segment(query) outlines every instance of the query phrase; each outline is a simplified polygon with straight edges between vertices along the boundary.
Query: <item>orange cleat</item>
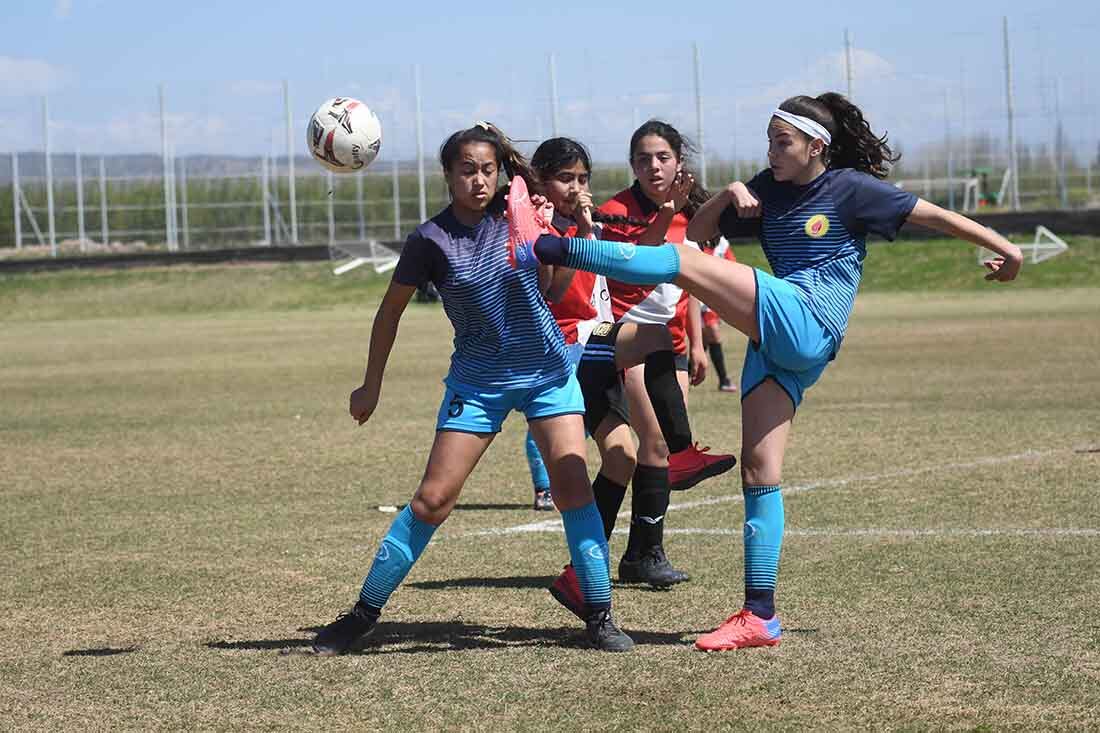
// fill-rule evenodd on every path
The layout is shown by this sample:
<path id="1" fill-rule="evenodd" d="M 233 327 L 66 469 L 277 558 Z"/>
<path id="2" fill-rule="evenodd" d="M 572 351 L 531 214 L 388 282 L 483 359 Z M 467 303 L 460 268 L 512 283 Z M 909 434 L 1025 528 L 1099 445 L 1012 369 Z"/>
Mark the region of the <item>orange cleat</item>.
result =
<path id="1" fill-rule="evenodd" d="M 507 248 L 509 264 L 516 269 L 533 269 L 539 265 L 533 249 L 534 243 L 540 235 L 549 233 L 548 223 L 553 217 L 553 208 L 548 204 L 540 211 L 531 200 L 525 181 L 522 177 L 516 176 L 511 181 L 507 202 L 508 236 Z"/>
<path id="2" fill-rule="evenodd" d="M 719 651 L 758 646 L 778 646 L 781 638 L 781 628 L 778 615 L 766 620 L 760 618 L 747 609 L 743 609 L 731 616 L 715 631 L 700 636 L 695 643 L 695 648 L 704 651 Z"/>

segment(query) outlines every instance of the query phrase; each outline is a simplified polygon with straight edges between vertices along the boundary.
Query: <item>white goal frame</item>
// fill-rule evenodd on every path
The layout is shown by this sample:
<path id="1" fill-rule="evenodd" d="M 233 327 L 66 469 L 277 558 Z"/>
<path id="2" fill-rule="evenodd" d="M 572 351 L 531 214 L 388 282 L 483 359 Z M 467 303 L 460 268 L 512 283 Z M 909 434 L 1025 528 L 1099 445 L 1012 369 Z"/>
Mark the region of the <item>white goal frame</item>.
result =
<path id="1" fill-rule="evenodd" d="M 1034 264 L 1039 263 L 1057 256 L 1068 250 L 1068 245 L 1045 226 L 1039 225 L 1036 229 L 1033 241 L 1029 243 L 1016 243 L 1025 255 L 1025 260 Z M 978 247 L 978 260 L 979 264 L 997 255 L 984 248 Z"/>
<path id="2" fill-rule="evenodd" d="M 358 241 L 336 242 L 330 244 L 330 256 L 333 261 L 338 263 L 333 270 L 333 274 L 339 276 L 364 265 L 371 265 L 375 273 L 385 273 L 395 268 L 399 258 L 397 254 L 374 239 L 365 241 Z"/>

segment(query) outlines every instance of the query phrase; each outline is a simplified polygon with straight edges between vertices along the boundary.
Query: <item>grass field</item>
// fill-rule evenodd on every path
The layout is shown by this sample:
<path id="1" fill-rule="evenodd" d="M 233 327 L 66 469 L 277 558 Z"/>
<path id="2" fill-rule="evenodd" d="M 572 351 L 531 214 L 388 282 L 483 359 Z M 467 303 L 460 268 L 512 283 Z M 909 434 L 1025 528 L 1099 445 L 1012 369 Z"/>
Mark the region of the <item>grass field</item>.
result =
<path id="1" fill-rule="evenodd" d="M 715 479 L 673 498 L 666 548 L 694 580 L 669 592 L 615 587 L 616 617 L 640 645 L 631 655 L 586 651 L 580 625 L 543 590 L 567 559 L 557 520 L 531 511 L 520 420 L 514 416 L 468 483 L 459 506 L 393 598 L 370 649 L 344 658 L 316 658 L 308 652 L 312 631 L 349 606 L 391 517 L 375 507 L 406 502 L 422 472 L 452 337 L 439 307 L 409 306 L 374 420 L 358 429 L 346 412 L 347 393 L 359 382 L 373 310 L 384 282 L 360 274 L 332 280 L 323 266 L 169 269 L 112 273 L 60 273 L 0 278 L 0 496 L 4 501 L 0 595 L 0 730 L 110 729 L 639 729 L 1096 729 L 1100 715 L 1100 300 L 1100 241 L 1072 240 L 1069 255 L 1024 271 L 1019 287 L 982 284 L 971 252 L 961 245 L 904 245 L 873 251 L 846 345 L 797 416 L 786 468 L 787 528 L 778 599 L 786 633 L 781 647 L 705 656 L 689 644 L 736 609 L 742 597 L 741 490 L 732 478 Z M 717 449 L 739 444 L 737 398 L 716 393 L 712 380 L 690 396 L 695 433 Z M 727 352 L 736 366 L 744 340 L 730 331 Z"/>

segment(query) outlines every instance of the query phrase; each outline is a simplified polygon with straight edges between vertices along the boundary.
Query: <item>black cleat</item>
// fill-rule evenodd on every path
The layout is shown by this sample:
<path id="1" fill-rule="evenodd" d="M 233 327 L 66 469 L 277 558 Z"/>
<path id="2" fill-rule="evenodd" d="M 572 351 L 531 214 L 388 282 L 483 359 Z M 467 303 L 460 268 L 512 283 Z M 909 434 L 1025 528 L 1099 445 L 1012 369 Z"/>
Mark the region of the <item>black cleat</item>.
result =
<path id="1" fill-rule="evenodd" d="M 593 612 L 585 619 L 587 636 L 591 644 L 598 650 L 612 652 L 622 652 L 631 651 L 634 647 L 634 641 L 616 626 L 613 620 L 609 609 L 602 608 Z"/>
<path id="2" fill-rule="evenodd" d="M 618 570 L 619 581 L 626 583 L 646 583 L 654 587 L 663 588 L 690 580 L 690 575 L 673 567 L 669 561 L 661 545 L 656 545 L 646 550 L 637 560 L 630 560 L 625 556 L 621 559 Z"/>
<path id="3" fill-rule="evenodd" d="M 315 653 L 323 655 L 337 655 L 360 649 L 377 624 L 379 616 L 368 610 L 362 602 L 357 602 L 350 612 L 339 615 L 336 620 L 327 625 L 319 631 L 313 642 L 313 649 Z"/>

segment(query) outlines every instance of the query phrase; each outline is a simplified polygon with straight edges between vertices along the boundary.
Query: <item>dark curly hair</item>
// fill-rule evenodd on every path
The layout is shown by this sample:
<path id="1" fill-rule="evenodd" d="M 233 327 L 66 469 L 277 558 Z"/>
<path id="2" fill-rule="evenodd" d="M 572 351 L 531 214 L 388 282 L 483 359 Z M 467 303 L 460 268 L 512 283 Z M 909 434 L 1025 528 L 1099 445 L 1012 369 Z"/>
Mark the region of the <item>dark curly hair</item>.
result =
<path id="1" fill-rule="evenodd" d="M 563 169 L 578 162 L 582 164 L 587 173 L 591 174 L 592 167 L 588 151 L 580 142 L 566 137 L 555 137 L 547 140 L 540 144 L 532 156 L 530 162 L 531 169 L 543 180 L 551 178 Z M 623 216 L 606 214 L 594 209 L 591 213 L 593 221 L 603 223 L 645 227 L 648 223 L 644 220 Z"/>
<path id="2" fill-rule="evenodd" d="M 901 158 L 900 154 L 895 154 L 887 143 L 887 135 L 878 136 L 871 129 L 860 109 L 839 93 L 827 92 L 815 98 L 803 95 L 791 97 L 778 106 L 783 111 L 813 119 L 828 130 L 832 139 L 826 150 L 826 164 L 828 168 L 852 168 L 882 179 L 887 177 L 891 166 Z"/>
<path id="3" fill-rule="evenodd" d="M 683 170 L 685 175 L 691 173 L 686 162 L 696 153 L 693 145 L 681 135 L 675 127 L 663 121 L 655 119 L 650 119 L 641 125 L 633 134 L 630 141 L 630 150 L 629 159 L 632 165 L 635 151 L 642 138 L 651 135 L 659 137 L 666 141 L 679 160 L 684 162 Z M 710 197 L 697 178 L 688 196 L 688 201 L 681 212 L 690 220 L 698 210 Z"/>

